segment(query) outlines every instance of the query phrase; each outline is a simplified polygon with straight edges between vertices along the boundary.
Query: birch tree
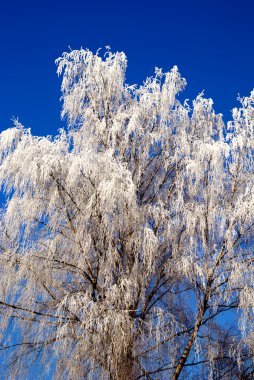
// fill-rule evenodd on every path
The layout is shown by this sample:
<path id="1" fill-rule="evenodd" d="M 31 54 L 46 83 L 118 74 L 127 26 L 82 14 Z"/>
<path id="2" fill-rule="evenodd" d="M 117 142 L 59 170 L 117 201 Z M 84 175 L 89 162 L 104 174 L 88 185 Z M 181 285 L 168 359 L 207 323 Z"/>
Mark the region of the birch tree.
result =
<path id="1" fill-rule="evenodd" d="M 192 103 L 179 101 L 178 93 L 184 89 L 186 82 L 175 67 L 165 74 L 160 68 L 140 85 L 127 85 L 125 79 L 127 61 L 124 53 L 114 53 L 107 47 L 105 55 L 81 49 L 65 53 L 57 60 L 58 74 L 62 76 L 62 115 L 68 125 L 54 137 L 35 136 L 16 119 L 14 127 L 0 133 L 0 183 L 5 196 L 0 215 L 0 289 L 1 355 L 5 363 L 4 370 L 8 379 L 29 379 L 29 371 L 36 363 L 39 378 L 44 379 L 48 370 L 54 379 L 103 379 L 107 380 L 150 379 L 252 379 L 254 375 L 254 318 L 253 228 L 254 224 L 254 91 L 247 97 L 239 98 L 239 107 L 232 110 L 232 120 L 225 125 L 221 115 L 214 112 L 212 99 L 206 99 L 202 92 Z"/>

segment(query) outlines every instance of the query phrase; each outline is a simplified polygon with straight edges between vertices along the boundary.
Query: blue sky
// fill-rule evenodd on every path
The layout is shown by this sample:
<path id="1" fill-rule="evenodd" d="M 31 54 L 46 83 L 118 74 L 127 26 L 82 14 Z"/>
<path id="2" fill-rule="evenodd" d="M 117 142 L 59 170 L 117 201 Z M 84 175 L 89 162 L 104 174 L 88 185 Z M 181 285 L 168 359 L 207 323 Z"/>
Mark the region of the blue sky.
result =
<path id="1" fill-rule="evenodd" d="M 122 50 L 127 54 L 128 60 L 127 82 L 132 83 L 141 83 L 145 77 L 152 74 L 155 66 L 168 70 L 176 64 L 183 76 L 187 79 L 188 85 L 185 96 L 191 99 L 204 89 L 206 96 L 214 99 L 216 111 L 224 114 L 227 120 L 230 116 L 230 111 L 237 103 L 237 95 L 247 95 L 254 86 L 254 30 L 253 26 L 254 12 L 254 0 L 194 1 L 190 0 L 124 1 L 88 1 L 82 0 L 56 1 L 2 0 L 0 7 L 0 70 L 1 74 L 0 101 L 0 130 L 11 127 L 11 116 L 19 117 L 26 127 L 31 127 L 34 134 L 44 135 L 54 133 L 63 125 L 60 120 L 60 80 L 56 75 L 55 59 L 70 46 L 74 49 L 86 47 L 94 51 L 108 44 L 115 50 Z"/>
<path id="2" fill-rule="evenodd" d="M 60 120 L 60 87 L 61 81 L 56 74 L 55 59 L 70 47 L 76 50 L 82 46 L 95 51 L 100 47 L 110 45 L 113 51 L 117 50 L 125 52 L 128 58 L 127 83 L 141 83 L 147 76 L 152 74 L 155 66 L 168 70 L 174 65 L 178 66 L 181 73 L 187 80 L 188 85 L 184 95 L 191 100 L 204 89 L 206 96 L 214 99 L 216 111 L 224 114 L 227 121 L 230 117 L 230 109 L 237 105 L 237 95 L 248 95 L 254 85 L 254 0 L 185 0 L 129 1 L 43 0 L 1 0 L 0 8 L 0 131 L 12 126 L 11 117 L 18 117 L 26 127 L 31 127 L 34 134 L 40 135 L 55 134 L 63 124 Z"/>

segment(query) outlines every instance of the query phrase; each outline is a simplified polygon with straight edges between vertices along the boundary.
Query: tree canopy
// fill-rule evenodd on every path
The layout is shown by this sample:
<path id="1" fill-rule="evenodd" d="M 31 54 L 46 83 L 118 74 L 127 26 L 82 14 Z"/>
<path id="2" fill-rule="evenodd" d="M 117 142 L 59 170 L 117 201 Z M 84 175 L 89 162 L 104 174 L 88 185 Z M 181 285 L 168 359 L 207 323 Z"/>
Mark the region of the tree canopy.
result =
<path id="1" fill-rule="evenodd" d="M 232 120 L 225 125 L 221 115 L 214 112 L 212 100 L 200 93 L 191 105 L 186 101 L 181 102 L 177 96 L 186 84 L 175 66 L 167 73 L 159 69 L 141 85 L 127 85 L 125 79 L 127 61 L 124 53 L 112 53 L 108 47 L 104 55 L 81 49 L 65 53 L 57 60 L 58 74 L 62 76 L 62 115 L 69 125 L 54 137 L 36 137 L 16 119 L 14 127 L 0 133 L 0 183 L 6 195 L 0 215 L 0 295 L 1 351 L 7 362 L 5 369 L 11 378 L 23 378 L 35 361 L 42 364 L 41 379 L 50 370 L 55 379 L 99 379 L 118 380 L 198 378 L 209 379 L 252 379 L 254 375 L 254 280 L 253 261 L 254 193 L 254 90 L 249 97 L 239 98 L 240 106 L 232 110 Z"/>

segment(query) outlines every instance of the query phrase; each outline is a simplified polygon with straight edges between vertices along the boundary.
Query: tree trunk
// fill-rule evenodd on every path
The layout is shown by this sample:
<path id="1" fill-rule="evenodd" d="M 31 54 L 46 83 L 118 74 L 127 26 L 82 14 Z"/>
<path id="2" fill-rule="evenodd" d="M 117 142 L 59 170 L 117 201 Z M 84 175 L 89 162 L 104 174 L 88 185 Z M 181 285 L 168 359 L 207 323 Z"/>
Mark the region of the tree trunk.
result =
<path id="1" fill-rule="evenodd" d="M 115 375 L 114 376 L 114 380 L 133 380 L 134 377 L 135 379 L 135 369 L 134 360 L 132 352 L 132 350 L 131 348 L 125 356 L 124 354 L 122 358 L 119 362 L 117 366 Z"/>
<path id="2" fill-rule="evenodd" d="M 177 380 L 180 375 L 181 372 L 187 359 L 191 349 L 194 341 L 201 325 L 206 308 L 207 301 L 206 296 L 204 300 L 204 301 L 199 311 L 194 329 L 194 330 L 190 336 L 190 337 L 181 357 L 181 358 L 177 366 L 174 374 L 172 378 L 172 380 Z"/>

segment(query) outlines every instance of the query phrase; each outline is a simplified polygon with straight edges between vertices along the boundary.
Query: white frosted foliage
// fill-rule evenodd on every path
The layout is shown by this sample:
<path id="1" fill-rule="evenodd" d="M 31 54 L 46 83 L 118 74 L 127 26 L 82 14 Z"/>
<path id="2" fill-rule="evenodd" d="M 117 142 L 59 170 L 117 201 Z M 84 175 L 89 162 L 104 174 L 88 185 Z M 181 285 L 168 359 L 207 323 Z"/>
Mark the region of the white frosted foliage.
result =
<path id="1" fill-rule="evenodd" d="M 233 120 L 226 125 L 213 108 L 213 102 L 201 93 L 192 103 L 179 100 L 178 95 L 186 85 L 176 66 L 166 73 L 159 69 L 141 85 L 128 85 L 125 80 L 127 60 L 123 52 L 114 53 L 107 47 L 105 54 L 82 49 L 65 53 L 57 60 L 58 74 L 62 76 L 62 117 L 66 118 L 68 126 L 55 137 L 37 137 L 15 120 L 14 127 L 0 133 L 0 184 L 5 196 L 0 215 L 0 285 L 1 349 L 9 363 L 9 378 L 25 378 L 34 359 L 41 362 L 45 370 L 53 370 L 55 379 L 107 379 L 111 380 L 188 378 L 221 379 L 251 379 L 253 374 L 254 297 L 253 242 L 254 212 L 254 91 L 249 97 L 239 98 L 240 106 L 232 111 Z M 228 311 L 233 327 L 222 321 Z"/>

